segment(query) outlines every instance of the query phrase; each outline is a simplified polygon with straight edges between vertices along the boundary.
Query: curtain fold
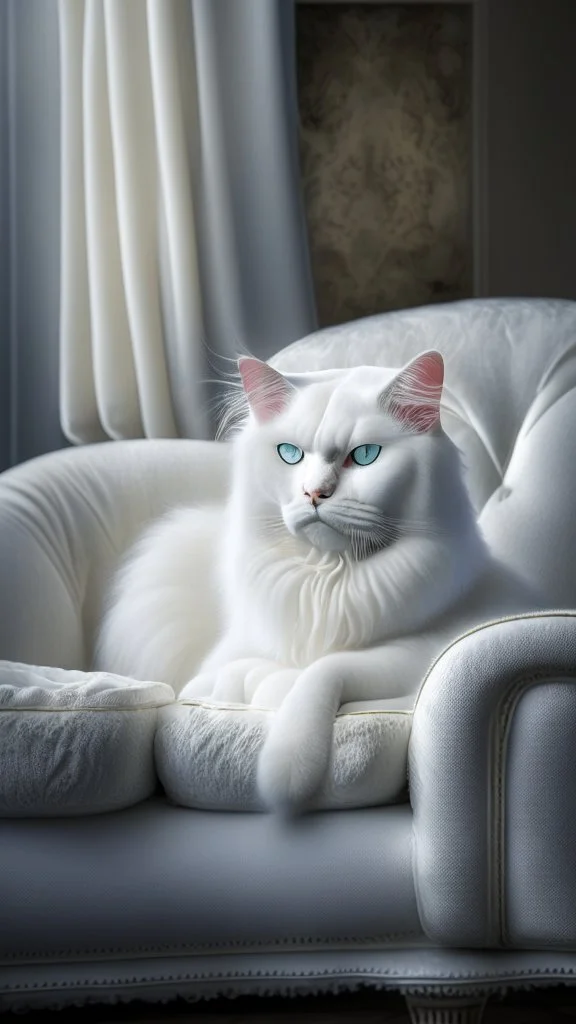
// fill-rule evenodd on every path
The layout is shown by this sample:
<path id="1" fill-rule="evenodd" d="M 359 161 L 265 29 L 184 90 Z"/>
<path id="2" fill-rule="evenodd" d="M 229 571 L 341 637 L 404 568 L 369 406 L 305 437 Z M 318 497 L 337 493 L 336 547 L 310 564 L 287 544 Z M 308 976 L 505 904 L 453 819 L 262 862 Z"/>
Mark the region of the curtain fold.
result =
<path id="1" fill-rule="evenodd" d="M 92 368 L 90 301 L 87 259 L 87 242 L 84 191 L 84 150 L 83 146 L 82 73 L 84 18 L 84 0 L 63 0 L 60 4 L 61 120 L 61 267 L 60 290 L 60 408 L 62 429 L 67 438 L 74 443 L 104 440 L 106 436 L 100 424 Z"/>
<path id="2" fill-rule="evenodd" d="M 173 437 L 177 434 L 170 392 L 164 345 L 158 267 L 158 207 L 165 201 L 158 173 L 156 128 L 154 114 L 149 42 L 148 5 L 140 0 L 104 0 L 108 85 L 123 278 L 144 433 L 152 437 Z M 170 18 L 173 4 L 168 4 L 165 15 Z"/>
<path id="3" fill-rule="evenodd" d="M 187 437 L 209 436 L 210 424 L 202 380 L 206 370 L 201 342 L 204 330 L 194 203 L 192 185 L 194 174 L 195 150 L 199 141 L 192 17 L 189 3 L 184 0 L 173 4 L 169 17 L 165 0 L 148 0 L 151 64 L 154 87 L 155 116 L 158 132 L 159 173 L 164 197 L 162 229 L 164 246 L 161 261 L 165 317 L 171 316 L 171 328 L 166 331 L 168 366 L 180 434 Z"/>
<path id="4" fill-rule="evenodd" d="M 141 437 L 143 430 L 126 295 L 124 287 L 112 131 L 108 90 L 106 31 L 103 6 L 96 0 L 87 0 L 85 16 L 83 96 L 85 172 L 85 184 L 89 281 L 93 294 L 99 298 L 91 303 L 92 365 L 99 418 L 105 432 L 110 438 Z M 69 377 L 66 382 L 73 388 L 73 378 Z"/>
<path id="5" fill-rule="evenodd" d="M 62 430 L 73 443 L 136 437 L 212 437 L 210 381 L 221 356 L 231 356 L 244 347 L 264 357 L 315 328 L 316 318 L 299 179 L 293 0 L 83 0 L 58 0 L 61 58 L 61 154 L 62 158 L 60 376 Z"/>
<path id="6" fill-rule="evenodd" d="M 298 158 L 298 116 L 295 49 L 295 14 L 292 0 L 191 0 L 195 31 L 202 158 L 198 179 L 201 196 L 201 224 L 206 272 L 204 284 L 207 331 L 223 351 L 231 353 L 240 342 L 263 359 L 317 326 Z"/>

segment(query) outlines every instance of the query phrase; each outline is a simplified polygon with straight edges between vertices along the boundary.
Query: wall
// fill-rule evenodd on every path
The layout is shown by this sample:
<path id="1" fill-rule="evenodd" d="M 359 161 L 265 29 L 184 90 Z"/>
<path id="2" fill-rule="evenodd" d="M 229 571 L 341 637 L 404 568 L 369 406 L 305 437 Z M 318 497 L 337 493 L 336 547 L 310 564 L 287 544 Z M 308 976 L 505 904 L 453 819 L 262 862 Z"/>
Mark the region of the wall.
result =
<path id="1" fill-rule="evenodd" d="M 482 0 L 475 5 L 475 92 L 476 96 L 474 161 L 475 175 L 475 293 L 479 295 L 510 295 L 576 298 L 576 57 L 576 2 L 570 0 Z"/>
<path id="2" fill-rule="evenodd" d="M 472 295 L 472 250 L 470 208 L 472 10 L 469 5 L 303 4 L 297 6 L 297 40 L 300 118 L 301 164 L 320 323 L 334 323 L 385 310 Z"/>
<path id="3" fill-rule="evenodd" d="M 573 128 L 576 97 L 576 0 L 481 0 L 467 4 L 405 4 L 401 25 L 397 5 L 332 2 L 298 6 L 300 48 L 301 146 L 313 265 L 323 324 L 389 308 L 467 294 L 576 297 L 576 133 Z M 456 23 L 461 24 L 456 43 L 449 40 L 447 61 L 442 26 Z M 472 231 L 465 222 L 465 189 L 472 179 Z M 471 174 L 468 169 L 466 122 L 472 126 Z M 456 82 L 442 76 L 442 68 L 459 64 Z M 444 132 L 440 163 L 430 159 Z M 391 61 L 391 36 L 404 52 Z M 471 97 L 465 89 L 469 68 L 473 79 Z M 470 283 L 470 237 L 473 249 L 473 279 Z M 472 15 L 470 38 L 464 25 Z M 364 114 L 351 113 L 357 101 Z"/>
<path id="4" fill-rule="evenodd" d="M 59 266 L 59 158 L 60 136 L 59 113 L 59 52 L 57 0 L 0 0 L 0 219 L 3 242 L 0 264 L 0 389 L 2 409 L 0 423 L 0 469 L 64 445 L 59 425 L 58 398 Z"/>

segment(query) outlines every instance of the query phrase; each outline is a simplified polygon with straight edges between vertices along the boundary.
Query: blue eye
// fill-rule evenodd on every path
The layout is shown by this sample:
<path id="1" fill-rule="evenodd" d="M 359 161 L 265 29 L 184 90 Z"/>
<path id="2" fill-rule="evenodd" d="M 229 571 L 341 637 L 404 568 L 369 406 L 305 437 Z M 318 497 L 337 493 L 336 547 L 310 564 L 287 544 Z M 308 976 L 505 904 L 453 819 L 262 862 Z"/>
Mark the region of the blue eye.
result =
<path id="1" fill-rule="evenodd" d="M 277 452 L 283 461 L 291 465 L 299 463 L 304 458 L 304 452 L 298 447 L 290 443 L 283 442 L 277 445 Z"/>
<path id="2" fill-rule="evenodd" d="M 382 446 L 375 444 L 366 444 L 356 447 L 350 454 L 351 459 L 358 465 L 364 466 L 369 465 L 377 459 L 381 451 Z"/>

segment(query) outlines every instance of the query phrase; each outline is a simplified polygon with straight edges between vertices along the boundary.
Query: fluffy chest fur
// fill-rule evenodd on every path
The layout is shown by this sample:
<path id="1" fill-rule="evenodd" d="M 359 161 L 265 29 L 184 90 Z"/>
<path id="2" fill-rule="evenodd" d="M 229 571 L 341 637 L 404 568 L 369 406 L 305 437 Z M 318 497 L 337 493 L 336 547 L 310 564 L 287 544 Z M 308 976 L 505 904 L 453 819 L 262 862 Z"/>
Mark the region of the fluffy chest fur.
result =
<path id="1" fill-rule="evenodd" d="M 247 554 L 235 588 L 243 596 L 234 616 L 236 629 L 247 634 L 275 660 L 302 668 L 324 654 L 334 651 L 366 646 L 378 635 L 383 609 L 375 594 L 359 588 L 349 559 L 343 555 L 312 551 L 306 555 L 295 553 L 293 545 L 286 541 L 273 547 L 263 544 L 257 545 Z"/>
<path id="2" fill-rule="evenodd" d="M 366 648 L 412 632 L 442 612 L 466 590 L 483 565 L 486 555 L 484 546 L 475 535 L 467 538 L 464 545 L 443 544 L 432 538 L 408 537 L 358 563 L 346 553 L 322 552 L 304 546 L 290 536 L 271 544 L 265 540 L 253 540 L 240 547 L 231 529 L 228 556 L 224 559 L 225 591 L 227 595 L 228 627 L 238 639 L 249 640 L 250 647 L 277 661 L 298 667 L 305 667 L 324 655 L 338 651 Z"/>

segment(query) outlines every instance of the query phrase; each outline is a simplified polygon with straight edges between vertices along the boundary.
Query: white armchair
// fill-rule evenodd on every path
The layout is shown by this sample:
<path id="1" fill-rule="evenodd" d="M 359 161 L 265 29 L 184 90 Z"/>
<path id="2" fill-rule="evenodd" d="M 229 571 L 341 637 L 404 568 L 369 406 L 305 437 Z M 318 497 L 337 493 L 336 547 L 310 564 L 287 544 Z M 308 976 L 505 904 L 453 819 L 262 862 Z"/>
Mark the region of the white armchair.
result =
<path id="1" fill-rule="evenodd" d="M 538 984 L 576 983 L 576 789 L 573 785 L 576 721 L 576 611 L 551 611 L 485 624 L 454 643 L 428 672 L 415 706 L 409 758 L 410 804 L 310 814 L 292 825 L 265 814 L 214 813 L 171 806 L 160 793 L 132 809 L 90 817 L 0 821 L 0 1010 L 136 999 L 333 991 L 364 985 L 405 991 L 414 1022 L 478 1022 L 489 993 Z M 284 371 L 361 364 L 401 365 L 422 349 L 437 347 L 447 360 L 444 425 L 463 452 L 469 484 L 486 537 L 498 556 L 546 593 L 551 609 L 576 609 L 576 303 L 540 300 L 477 300 L 375 317 L 319 333 L 280 352 L 272 362 Z M 210 441 L 134 441 L 53 453 L 7 472 L 0 479 L 0 655 L 1 659 L 87 669 L 106 584 L 121 554 L 145 524 L 176 503 L 222 501 L 227 487 L 228 448 Z"/>

